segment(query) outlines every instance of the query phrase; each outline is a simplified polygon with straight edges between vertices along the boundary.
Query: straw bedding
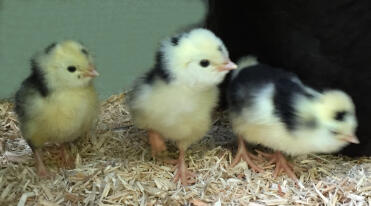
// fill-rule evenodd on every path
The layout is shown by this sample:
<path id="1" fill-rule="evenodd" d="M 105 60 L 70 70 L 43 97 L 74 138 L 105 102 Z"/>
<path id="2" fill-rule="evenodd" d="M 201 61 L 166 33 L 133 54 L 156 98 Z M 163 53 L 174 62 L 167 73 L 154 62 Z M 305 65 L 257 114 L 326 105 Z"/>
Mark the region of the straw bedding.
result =
<path id="1" fill-rule="evenodd" d="M 300 178 L 301 183 L 297 185 L 284 174 L 275 179 L 272 176 L 274 166 L 262 159 L 258 164 L 266 169 L 264 173 L 255 173 L 248 168 L 245 163 L 240 163 L 234 169 L 229 166 L 237 147 L 224 113 L 219 112 L 215 116 L 214 126 L 202 141 L 191 146 L 187 152 L 186 160 L 191 171 L 197 172 L 197 182 L 193 185 L 185 187 L 173 182 L 174 166 L 165 162 L 165 158 L 177 158 L 177 150 L 173 143 L 168 142 L 168 152 L 156 159 L 152 159 L 145 132 L 134 127 L 124 102 L 125 93 L 111 97 L 102 103 L 101 115 L 95 133 L 70 145 L 71 151 L 76 157 L 76 168 L 71 170 L 59 169 L 56 146 L 52 145 L 45 150 L 45 163 L 56 174 L 52 179 L 42 180 L 35 174 L 34 161 L 31 150 L 20 136 L 18 123 L 15 116 L 12 103 L 6 102 L 0 103 L 0 205 L 149 205 L 194 205 L 198 206 L 211 205 L 249 205 L 253 206 L 268 205 L 371 205 L 371 157 L 352 159 L 342 156 L 326 155 L 311 155 L 295 157 L 291 160 L 296 164 L 295 170 Z"/>

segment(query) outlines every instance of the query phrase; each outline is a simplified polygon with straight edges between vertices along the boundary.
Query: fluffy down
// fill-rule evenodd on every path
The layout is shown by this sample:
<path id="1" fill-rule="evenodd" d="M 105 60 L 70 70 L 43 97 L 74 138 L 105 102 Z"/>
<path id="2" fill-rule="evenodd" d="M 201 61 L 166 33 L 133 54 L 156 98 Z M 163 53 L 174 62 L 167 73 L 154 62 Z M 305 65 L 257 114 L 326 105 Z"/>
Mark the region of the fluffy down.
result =
<path id="1" fill-rule="evenodd" d="M 183 168 L 180 175 L 177 175 L 181 180 L 183 184 L 188 184 L 185 178 L 187 172 L 184 168 L 184 162 L 183 155 L 185 150 L 193 143 L 201 139 L 209 129 L 211 125 L 211 114 L 217 103 L 218 97 L 218 90 L 217 86 L 223 79 L 229 70 L 236 68 L 236 65 L 229 60 L 228 52 L 220 39 L 211 32 L 205 29 L 194 29 L 187 33 L 180 34 L 176 36 L 163 41 L 158 53 L 155 66 L 142 78 L 138 80 L 129 98 L 129 105 L 133 119 L 138 127 L 149 130 L 150 140 L 154 138 L 159 142 L 159 136 L 176 141 L 180 151 L 179 168 Z M 154 143 L 151 150 L 157 150 Z"/>
<path id="2" fill-rule="evenodd" d="M 349 96 L 341 90 L 327 90 L 320 92 L 306 86 L 300 81 L 296 75 L 277 68 L 262 64 L 255 64 L 240 69 L 232 79 L 228 89 L 228 99 L 230 110 L 230 117 L 234 132 L 248 142 L 255 144 L 260 144 L 275 150 L 281 151 L 287 154 L 293 155 L 313 153 L 329 153 L 338 151 L 342 148 L 350 143 L 359 143 L 355 136 L 355 132 L 357 125 L 354 104 Z M 274 158 L 283 159 L 278 155 Z"/>
<path id="3" fill-rule="evenodd" d="M 35 153 L 38 169 L 40 175 L 46 175 L 46 171 L 41 159 L 41 152 L 40 148 L 46 143 L 63 143 L 70 142 L 88 133 L 92 128 L 99 112 L 99 103 L 97 95 L 92 82 L 93 78 L 98 75 L 93 65 L 92 59 L 85 48 L 79 43 L 72 41 L 64 41 L 57 44 L 55 43 L 49 46 L 45 51 L 38 54 L 31 61 L 32 71 L 29 77 L 23 81 L 21 87 L 16 94 L 16 105 L 15 109 L 21 124 L 21 131 L 23 136 L 27 141 Z"/>

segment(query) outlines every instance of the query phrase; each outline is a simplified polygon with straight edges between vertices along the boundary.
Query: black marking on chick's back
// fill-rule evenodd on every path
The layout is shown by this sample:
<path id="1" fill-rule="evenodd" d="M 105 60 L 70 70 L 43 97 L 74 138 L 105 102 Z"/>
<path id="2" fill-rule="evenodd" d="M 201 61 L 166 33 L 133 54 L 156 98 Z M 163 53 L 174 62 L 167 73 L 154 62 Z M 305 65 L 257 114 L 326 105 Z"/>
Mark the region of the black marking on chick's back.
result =
<path id="1" fill-rule="evenodd" d="M 46 85 L 45 79 L 43 74 L 35 60 L 31 59 L 31 67 L 32 71 L 29 77 L 26 78 L 22 83 L 20 89 L 16 92 L 15 97 L 15 111 L 21 122 L 24 121 L 27 117 L 26 110 L 25 108 L 30 105 L 29 100 L 32 98 L 37 95 L 44 97 L 48 96 L 50 92 Z"/>
<path id="2" fill-rule="evenodd" d="M 253 78 L 254 74 L 258 71 L 254 67 L 244 68 L 232 72 L 239 72 L 237 76 L 231 79 L 228 85 L 227 94 L 227 103 L 229 108 L 231 112 L 237 114 L 241 112 L 243 108 L 253 106 L 254 95 L 257 91 L 255 90 L 259 88 L 259 81 L 253 81 L 258 79 Z"/>
<path id="3" fill-rule="evenodd" d="M 149 72 L 145 74 L 144 78 L 144 82 L 148 84 L 151 84 L 157 79 L 161 80 L 167 83 L 171 82 L 171 78 L 168 72 L 164 67 L 162 54 L 161 52 L 157 52 L 156 57 L 156 62 L 154 66 Z"/>
<path id="4" fill-rule="evenodd" d="M 30 82 L 40 93 L 43 97 L 46 97 L 49 93 L 49 89 L 47 88 L 46 81 L 44 75 L 35 59 L 32 59 L 31 62 L 31 67 L 32 73 L 29 78 L 28 78 Z"/>
<path id="5" fill-rule="evenodd" d="M 56 43 L 54 42 L 52 43 L 48 46 L 46 47 L 44 51 L 46 55 L 47 54 L 51 52 L 50 51 L 56 46 Z"/>
<path id="6" fill-rule="evenodd" d="M 268 65 L 262 64 L 252 66 L 241 69 L 235 78 L 232 79 L 229 85 L 227 94 L 228 102 L 231 112 L 237 113 L 241 112 L 243 108 L 248 108 L 256 104 L 255 99 L 263 89 L 270 85 L 274 86 L 273 102 L 274 110 L 274 114 L 280 118 L 285 124 L 287 129 L 293 130 L 299 125 L 296 114 L 297 112 L 294 103 L 294 98 L 298 95 L 302 95 L 308 98 L 312 98 L 314 96 L 308 93 L 304 88 L 301 82 L 296 75 L 278 68 L 274 68 Z M 314 124 L 311 121 L 308 126 Z"/>
<path id="7" fill-rule="evenodd" d="M 309 120 L 305 122 L 299 122 L 297 116 L 298 111 L 297 111 L 295 103 L 295 98 L 301 96 L 310 100 L 314 100 L 315 96 L 307 91 L 304 86 L 297 77 L 292 78 L 282 78 L 274 82 L 275 87 L 275 91 L 273 99 L 275 110 L 275 114 L 279 116 L 281 120 L 285 123 L 287 129 L 292 131 L 296 129 L 297 127 L 302 126 L 309 128 L 313 128 L 317 126 L 317 122 L 315 118 Z"/>
<path id="8" fill-rule="evenodd" d="M 246 67 L 232 72 L 238 72 L 237 76 L 231 79 L 228 88 L 227 95 L 229 107 L 236 112 L 241 111 L 243 108 L 253 106 L 255 97 L 267 86 L 283 76 L 293 76 L 291 73 L 285 72 L 279 69 L 274 69 L 267 65 L 263 64 L 260 64 L 252 66 Z"/>
<path id="9" fill-rule="evenodd" d="M 297 128 L 299 122 L 297 120 L 297 116 L 296 114 L 297 112 L 294 104 L 296 95 L 304 94 L 304 91 L 302 87 L 295 82 L 294 82 L 289 79 L 283 79 L 275 82 L 275 91 L 273 99 L 273 103 L 275 108 L 275 114 L 279 116 L 282 122 L 283 121 L 284 122 L 288 130 L 293 130 Z"/>

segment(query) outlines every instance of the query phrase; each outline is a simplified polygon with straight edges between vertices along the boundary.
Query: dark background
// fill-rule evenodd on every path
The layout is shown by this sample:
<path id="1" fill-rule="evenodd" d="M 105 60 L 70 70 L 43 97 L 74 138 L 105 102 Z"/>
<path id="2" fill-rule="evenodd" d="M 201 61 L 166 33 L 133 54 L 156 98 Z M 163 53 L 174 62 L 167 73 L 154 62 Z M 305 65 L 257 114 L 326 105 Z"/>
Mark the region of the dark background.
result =
<path id="1" fill-rule="evenodd" d="M 207 27 L 215 32 L 225 43 L 230 53 L 232 60 L 236 61 L 240 57 L 249 54 L 254 54 L 258 56 L 260 61 L 295 72 L 308 85 L 317 89 L 330 88 L 337 88 L 343 90 L 352 96 L 356 106 L 359 125 L 357 134 L 361 142 L 359 145 L 350 145 L 339 153 L 352 156 L 371 155 L 371 135 L 370 114 L 371 64 L 371 1 L 365 0 L 330 0 L 326 1 L 314 0 L 276 0 L 214 1 L 210 0 L 209 5 L 209 11 L 207 21 Z"/>

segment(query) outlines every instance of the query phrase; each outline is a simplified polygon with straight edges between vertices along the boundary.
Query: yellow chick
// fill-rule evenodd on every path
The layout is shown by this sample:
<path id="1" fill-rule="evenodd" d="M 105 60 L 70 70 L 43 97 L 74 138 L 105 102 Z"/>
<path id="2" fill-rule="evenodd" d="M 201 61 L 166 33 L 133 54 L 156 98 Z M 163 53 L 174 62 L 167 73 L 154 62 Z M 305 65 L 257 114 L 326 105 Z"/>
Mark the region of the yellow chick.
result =
<path id="1" fill-rule="evenodd" d="M 211 115 L 213 110 L 217 104 L 218 98 L 218 90 L 217 86 L 224 78 L 228 71 L 237 67 L 229 58 L 228 52 L 221 40 L 210 31 L 205 29 L 194 29 L 189 32 L 180 34 L 172 38 L 163 41 L 158 52 L 155 66 L 142 78 L 136 84 L 133 91 L 129 97 L 129 105 L 132 116 L 137 126 L 148 130 L 150 143 L 152 148 L 152 154 L 155 155 L 156 153 L 166 149 L 162 137 L 175 141 L 179 149 L 179 157 L 177 167 L 178 168 L 174 179 L 176 181 L 180 180 L 183 185 L 191 183 L 193 174 L 188 171 L 184 159 L 184 155 L 185 151 L 191 144 L 196 142 L 204 136 L 211 126 Z"/>
<path id="2" fill-rule="evenodd" d="M 23 136 L 34 152 L 36 163 L 37 172 L 39 176 L 46 177 L 52 175 L 46 168 L 42 159 L 42 148 L 45 143 L 62 143 L 62 157 L 66 164 L 72 165 L 74 161 L 68 155 L 65 149 L 64 144 L 75 140 L 79 137 L 87 134 L 92 128 L 97 118 L 99 111 L 99 102 L 96 90 L 93 85 L 92 79 L 99 75 L 94 66 L 92 58 L 84 47 L 80 44 L 74 41 L 65 41 L 58 43 L 53 43 L 31 60 L 31 73 L 29 77 L 24 80 L 15 97 L 16 103 L 15 110 L 21 124 L 21 131 Z"/>

